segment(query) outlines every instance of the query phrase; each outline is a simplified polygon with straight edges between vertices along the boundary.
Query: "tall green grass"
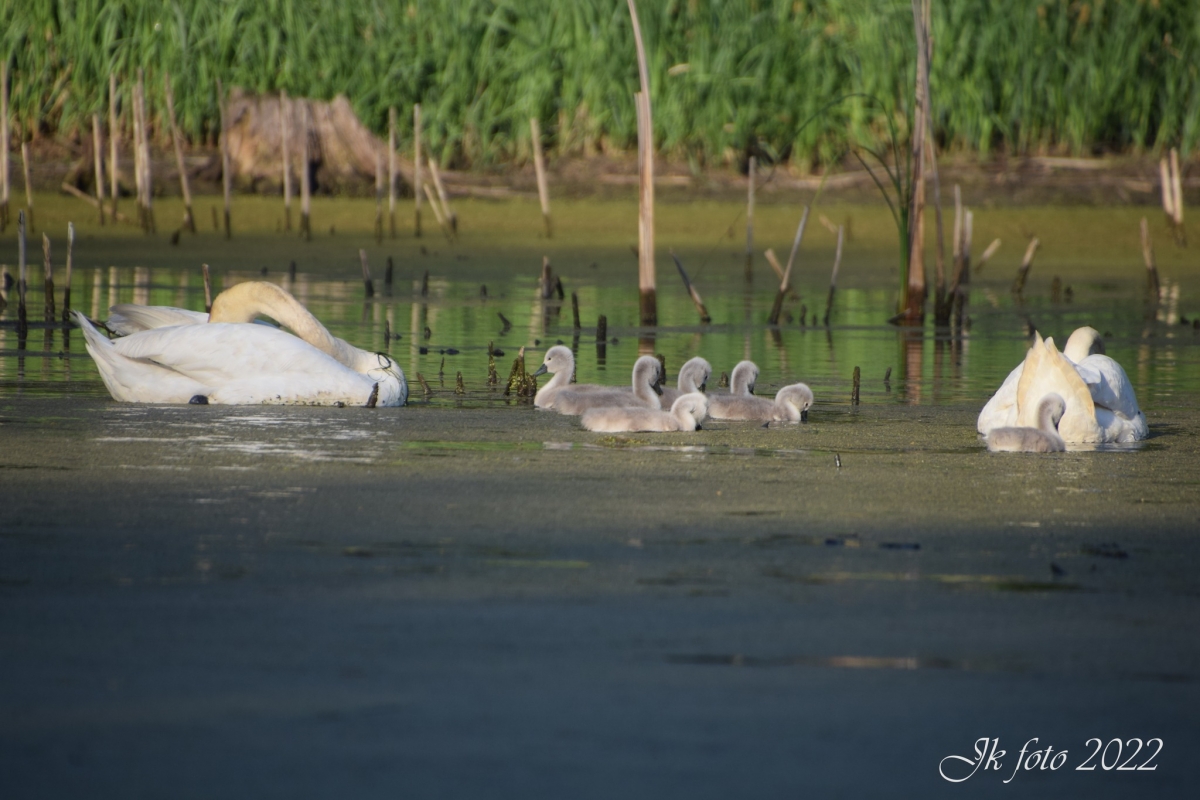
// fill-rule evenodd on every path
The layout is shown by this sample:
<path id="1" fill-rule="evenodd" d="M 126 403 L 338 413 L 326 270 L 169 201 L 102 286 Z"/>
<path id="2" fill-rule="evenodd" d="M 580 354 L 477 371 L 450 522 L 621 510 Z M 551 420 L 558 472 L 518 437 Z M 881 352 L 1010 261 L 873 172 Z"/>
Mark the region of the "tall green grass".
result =
<path id="1" fill-rule="evenodd" d="M 557 151 L 633 147 L 637 131 L 632 96 L 638 85 L 630 24 L 624 0 L 292 0 L 5 0 L 0 6 L 0 53 L 11 65 L 13 112 L 25 130 L 64 134 L 87 130 L 91 113 L 105 109 L 108 72 L 127 78 L 143 67 L 154 113 L 162 110 L 162 71 L 172 74 L 180 125 L 193 139 L 212 139 L 217 124 L 215 79 L 253 91 L 325 98 L 344 92 L 368 126 L 383 132 L 389 107 L 422 102 L 427 140 L 445 164 L 483 168 L 527 156 L 530 116 L 537 116 Z M 1191 0 L 947 0 L 934 4 L 934 132 L 945 149 L 976 153 L 1088 153 L 1096 151 L 1154 151 L 1171 144 L 1193 149 L 1200 134 L 1200 5 Z M 856 144 L 881 145 L 887 138 L 886 112 L 902 125 L 913 64 L 911 5 L 907 0 L 641 0 L 640 9 L 647 42 L 658 149 L 702 166 L 753 150 L 803 166 L 841 158 Z"/>

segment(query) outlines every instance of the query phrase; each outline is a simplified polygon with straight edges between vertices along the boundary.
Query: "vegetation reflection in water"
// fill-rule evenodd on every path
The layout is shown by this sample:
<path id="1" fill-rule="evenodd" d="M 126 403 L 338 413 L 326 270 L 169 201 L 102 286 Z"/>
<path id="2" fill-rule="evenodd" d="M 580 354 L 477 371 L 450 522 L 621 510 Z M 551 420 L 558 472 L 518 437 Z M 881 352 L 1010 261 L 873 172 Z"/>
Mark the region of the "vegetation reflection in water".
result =
<path id="1" fill-rule="evenodd" d="M 1200 390 L 1200 334 L 1192 326 L 1200 275 L 1164 243 L 1160 259 L 1165 285 L 1162 302 L 1149 306 L 1134 237 L 1116 237 L 1129 255 L 1116 256 L 1088 238 L 1115 218 L 1135 220 L 1134 210 L 1044 211 L 1040 237 L 1079 242 L 1077 259 L 1067 253 L 1038 264 L 1022 303 L 1010 294 L 1011 270 L 998 258 L 971 283 L 970 324 L 965 330 L 897 329 L 883 322 L 895 302 L 891 245 L 879 209 L 859 206 L 826 210 L 837 219 L 856 220 L 856 238 L 847 251 L 830 327 L 813 324 L 824 311 L 830 258 L 819 226 L 802 251 L 792 297 L 777 330 L 764 325 L 775 294 L 775 278 L 761 263 L 755 284 L 743 282 L 741 243 L 729 232 L 738 224 L 740 208 L 735 202 L 666 206 L 664 230 L 684 230 L 691 238 L 673 244 L 701 288 L 714 325 L 700 326 L 694 308 L 667 263 L 659 263 L 659 329 L 636 328 L 635 260 L 612 226 L 629 211 L 616 202 L 576 201 L 564 210 L 555 241 L 538 240 L 523 201 L 467 205 L 462 216 L 480 227 L 454 243 L 432 236 L 374 242 L 346 217 L 346 232 L 308 245 L 290 238 L 253 233 L 226 244 L 213 233 L 196 236 L 189 251 L 82 225 L 72 290 L 75 307 L 102 320 L 113 303 L 130 302 L 204 308 L 200 259 L 213 260 L 217 289 L 244 280 L 271 280 L 288 288 L 338 336 L 362 347 L 391 353 L 407 371 L 413 404 L 484 407 L 517 402 L 502 392 L 518 348 L 525 346 L 530 373 L 546 347 L 561 342 L 576 350 L 579 381 L 624 384 L 639 353 L 663 353 L 671 376 L 686 359 L 702 354 L 715 368 L 710 388 L 742 358 L 760 365 L 759 395 L 800 379 L 814 388 L 818 406 L 848 404 L 854 367 L 861 367 L 863 403 L 980 405 L 1024 356 L 1030 325 L 1061 341 L 1078 325 L 1092 325 L 1104 334 L 1108 352 L 1125 366 L 1144 407 L 1171 406 L 1177 393 Z M 106 393 L 79 334 L 33 328 L 19 350 L 13 301 L 0 318 L 0 395 L 102 395 Z M 759 242 L 785 252 L 794 207 L 767 205 L 756 222 Z M 394 256 L 396 279 L 391 290 L 366 301 L 357 263 L 357 248 L 367 248 L 380 290 L 387 257 Z M 548 252 L 565 289 L 565 300 L 541 301 L 536 292 L 542 252 Z M 1018 228 L 1038 210 L 988 212 L 996 230 L 977 232 L 977 240 Z M 30 270 L 30 318 L 40 319 L 43 300 L 39 270 Z M 500 385 L 488 386 L 488 343 L 495 346 Z M 601 347 L 594 334 L 598 314 L 608 319 L 608 342 Z M 1049 283 L 1061 274 L 1071 296 L 1051 296 Z M 250 213 L 268 217 L 266 197 L 246 201 Z M 572 293 L 579 299 L 580 329 L 573 328 Z M 45 225 L 68 213 L 51 205 Z M 416 374 L 422 373 L 434 393 L 426 398 Z M 338 214 L 367 203 L 343 200 Z M 460 371 L 466 394 L 453 393 Z M 286 265 L 292 259 L 299 264 L 293 280 Z M 164 266 L 129 266 L 131 259 Z M 1057 222 L 1071 229 L 1046 230 Z"/>

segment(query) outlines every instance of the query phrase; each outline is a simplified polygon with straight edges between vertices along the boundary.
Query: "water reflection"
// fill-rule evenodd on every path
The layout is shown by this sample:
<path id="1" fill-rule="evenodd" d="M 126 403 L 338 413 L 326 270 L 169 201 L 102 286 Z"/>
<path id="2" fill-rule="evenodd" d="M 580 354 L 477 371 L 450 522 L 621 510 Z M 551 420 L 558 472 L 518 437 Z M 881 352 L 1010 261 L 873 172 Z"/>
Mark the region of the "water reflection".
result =
<path id="1" fill-rule="evenodd" d="M 579 305 L 579 328 L 557 293 L 542 299 L 536 273 L 489 280 L 489 289 L 447 267 L 397 285 L 396 292 L 364 301 L 361 283 L 291 271 L 230 270 L 214 274 L 215 291 L 245 280 L 271 280 L 287 287 L 337 335 L 361 347 L 396 354 L 421 397 L 416 375 L 433 376 L 431 404 L 482 406 L 519 402 L 488 382 L 488 342 L 513 357 L 521 346 L 529 348 L 527 363 L 535 364 L 546 347 L 565 343 L 576 353 L 578 381 L 623 384 L 639 354 L 662 353 L 671 379 L 686 360 L 700 354 L 713 364 L 715 377 L 747 358 L 760 364 L 759 393 L 764 395 L 799 379 L 811 385 L 820 403 L 848 403 L 854 367 L 862 368 L 862 403 L 981 404 L 1025 354 L 1028 330 L 1036 328 L 1062 342 L 1074 328 L 1088 323 L 1103 332 L 1109 353 L 1125 365 L 1144 407 L 1152 408 L 1180 392 L 1200 390 L 1200 334 L 1181 311 L 1188 291 L 1177 281 L 1165 281 L 1150 320 L 1130 298 L 1144 294 L 1139 280 L 1074 285 L 1071 302 L 1033 295 L 1018 299 L 973 283 L 975 301 L 959 326 L 898 329 L 881 323 L 895 298 L 884 280 L 839 288 L 831 326 L 816 325 L 804 302 L 822 297 L 828 286 L 798 284 L 785 307 L 793 320 L 774 327 L 764 324 L 774 298 L 773 288 L 747 286 L 739 275 L 706 277 L 705 298 L 714 323 L 699 326 L 691 300 L 681 291 L 659 290 L 659 329 L 637 327 L 637 293 L 603 273 L 562 271 L 561 279 Z M 0 314 L 0 394 L 106 394 L 80 338 L 63 334 L 55 321 L 31 323 L 30 336 L 18 336 L 14 303 Z M 121 302 L 173 305 L 200 311 L 204 304 L 203 280 L 196 270 L 113 266 L 75 272 L 73 294 L 93 317 L 106 317 L 108 306 Z M 28 306 L 45 303 L 43 288 L 30 286 Z M 454 396 L 454 377 L 462 372 L 465 395 Z M 595 325 L 602 314 L 608 327 L 599 337 Z"/>

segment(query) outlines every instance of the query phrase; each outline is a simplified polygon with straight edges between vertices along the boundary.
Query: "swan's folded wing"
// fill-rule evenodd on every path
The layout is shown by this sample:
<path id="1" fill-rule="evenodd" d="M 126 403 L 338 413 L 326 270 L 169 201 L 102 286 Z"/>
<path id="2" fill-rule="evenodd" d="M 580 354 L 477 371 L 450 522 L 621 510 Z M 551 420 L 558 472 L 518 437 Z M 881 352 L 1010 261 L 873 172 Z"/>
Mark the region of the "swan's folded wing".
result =
<path id="1" fill-rule="evenodd" d="M 295 375 L 297 379 L 339 374 L 363 377 L 291 334 L 270 327 L 232 323 L 177 326 L 145 331 L 114 341 L 114 349 L 124 357 L 156 363 L 204 383 L 216 386 L 257 376 Z"/>
<path id="2" fill-rule="evenodd" d="M 1137 418 L 1140 410 L 1132 385 L 1121 365 L 1107 355 L 1090 355 L 1077 365 L 1077 371 L 1087 385 L 1095 405 L 1109 410 L 1127 419 Z"/>
<path id="3" fill-rule="evenodd" d="M 136 332 L 166 327 L 208 323 L 208 313 L 166 306 L 150 306 L 135 304 L 118 304 L 111 307 L 109 317 L 105 324 L 108 329 L 121 336 L 129 335 Z"/>
<path id="4" fill-rule="evenodd" d="M 1024 362 L 1020 362 L 1009 374 L 1000 387 L 984 406 L 979 415 L 977 422 L 977 429 L 980 434 L 987 434 L 992 428 L 1011 426 L 1016 424 L 1017 407 L 1017 388 L 1024 369 Z"/>
<path id="5" fill-rule="evenodd" d="M 1095 420 L 1095 407 L 1088 388 L 1072 363 L 1056 349 L 1052 339 L 1042 340 L 1039 335 L 1026 358 L 1023 373 L 1018 384 L 1018 404 L 1017 426 L 1038 428 L 1037 405 L 1047 394 L 1058 393 L 1066 402 L 1066 411 L 1059 423 L 1058 429 L 1063 439 L 1070 442 L 1101 442 L 1102 433 Z"/>

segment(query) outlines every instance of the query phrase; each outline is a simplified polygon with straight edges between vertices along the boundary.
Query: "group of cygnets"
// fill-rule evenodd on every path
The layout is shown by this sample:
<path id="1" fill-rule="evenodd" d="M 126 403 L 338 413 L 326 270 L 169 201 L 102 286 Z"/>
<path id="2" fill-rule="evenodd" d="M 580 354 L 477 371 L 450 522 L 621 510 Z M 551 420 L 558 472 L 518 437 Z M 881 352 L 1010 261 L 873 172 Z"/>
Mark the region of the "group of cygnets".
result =
<path id="1" fill-rule="evenodd" d="M 805 421 L 813 400 L 812 392 L 804 383 L 797 383 L 780 389 L 773 401 L 754 396 L 753 392 L 759 371 L 752 361 L 742 361 L 734 369 L 730 378 L 730 394 L 704 394 L 713 367 L 700 356 L 687 361 L 679 372 L 676 390 L 663 385 L 664 377 L 660 360 L 649 356 L 640 357 L 633 367 L 631 388 L 571 383 L 575 367 L 573 353 L 569 348 L 559 345 L 550 348 L 535 376 L 550 373 L 553 377 L 535 393 L 535 406 L 569 415 L 579 415 L 585 429 L 601 432 L 670 431 L 696 431 L 706 417 L 727 420 L 755 420 L 769 423 Z"/>
<path id="2" fill-rule="evenodd" d="M 334 336 L 285 290 L 267 282 L 246 282 L 219 294 L 208 314 L 175 308 L 126 304 L 113 307 L 106 329 L 121 338 L 110 340 L 79 313 L 75 315 L 100 374 L 114 399 L 127 402 L 221 404 L 404 405 L 409 391 L 404 373 L 389 356 L 363 351 Z M 1073 332 L 1062 352 L 1038 333 L 1024 360 L 1011 373 L 979 414 L 977 427 L 992 451 L 1061 452 L 1068 443 L 1128 443 L 1146 438 L 1149 429 L 1124 369 L 1106 354 L 1098 331 L 1086 326 Z M 729 392 L 704 393 L 713 369 L 704 358 L 692 358 L 679 371 L 677 388 L 664 387 L 661 362 L 647 355 L 636 360 L 630 388 L 572 383 L 575 364 L 570 348 L 551 346 L 535 375 L 550 373 L 553 377 L 535 394 L 536 407 L 579 416 L 585 429 L 604 432 L 695 431 L 705 418 L 781 423 L 806 421 L 814 393 L 802 382 L 781 388 L 772 401 L 753 395 L 759 372 L 754 362 L 742 361 L 732 370 Z M 248 324 L 265 314 L 292 331 Z"/>

